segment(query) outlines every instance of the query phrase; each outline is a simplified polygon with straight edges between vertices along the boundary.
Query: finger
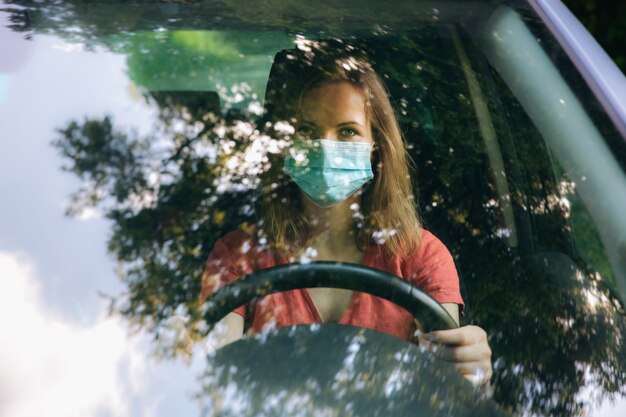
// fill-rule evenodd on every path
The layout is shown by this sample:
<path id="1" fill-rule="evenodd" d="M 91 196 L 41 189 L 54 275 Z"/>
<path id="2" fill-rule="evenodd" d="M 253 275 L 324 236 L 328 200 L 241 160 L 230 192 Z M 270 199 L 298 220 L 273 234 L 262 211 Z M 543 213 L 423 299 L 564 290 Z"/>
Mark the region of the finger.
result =
<path id="1" fill-rule="evenodd" d="M 444 330 L 430 332 L 424 335 L 427 340 L 441 344 L 461 346 L 462 345 L 468 345 L 481 343 L 487 341 L 487 335 L 485 331 L 479 327 L 475 326 L 465 326 L 456 329 Z"/>
<path id="2" fill-rule="evenodd" d="M 442 359 L 449 362 L 463 362 L 490 361 L 492 352 L 487 344 L 482 344 L 478 345 L 456 346 L 437 345 L 433 346 L 430 350 L 437 356 Z"/>
<path id="3" fill-rule="evenodd" d="M 485 383 L 490 381 L 492 374 L 491 367 L 486 364 L 479 362 L 473 362 L 471 363 L 455 364 L 455 367 L 459 373 L 470 380 L 475 383 Z"/>
<path id="4" fill-rule="evenodd" d="M 468 380 L 475 386 L 484 386 L 489 384 L 491 379 L 491 374 L 487 375 L 487 374 L 474 373 L 476 374 L 467 374 L 463 376 Z"/>

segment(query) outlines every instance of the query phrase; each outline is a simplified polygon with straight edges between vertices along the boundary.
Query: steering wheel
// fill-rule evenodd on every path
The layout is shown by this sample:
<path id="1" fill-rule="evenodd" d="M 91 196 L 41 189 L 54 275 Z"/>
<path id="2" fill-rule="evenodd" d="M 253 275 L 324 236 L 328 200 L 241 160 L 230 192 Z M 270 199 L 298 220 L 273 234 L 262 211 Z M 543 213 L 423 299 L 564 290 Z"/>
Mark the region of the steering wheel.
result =
<path id="1" fill-rule="evenodd" d="M 198 396 L 206 400 L 205 408 L 209 415 L 225 417 L 270 415 L 299 416 L 353 415 L 358 416 L 476 416 L 507 416 L 497 405 L 474 388 L 454 367 L 411 343 L 374 330 L 339 324 L 314 324 L 279 328 L 274 332 L 245 337 L 210 354 L 202 380 L 203 392 Z M 444 308 L 427 294 L 401 279 L 385 272 L 353 264 L 326 262 L 280 266 L 255 272 L 222 288 L 205 303 L 205 319 L 210 328 L 229 312 L 255 298 L 278 292 L 300 288 L 329 287 L 366 292 L 391 301 L 404 308 L 420 321 L 426 330 L 458 327 Z"/>
<path id="2" fill-rule="evenodd" d="M 387 272 L 356 264 L 331 262 L 315 262 L 307 264 L 290 264 L 257 271 L 222 288 L 207 301 L 204 319 L 210 327 L 236 308 L 257 298 L 274 293 L 296 289 L 320 287 L 336 288 L 364 292 L 380 297 L 392 302 L 408 311 L 420 322 L 425 331 L 457 328 L 458 326 L 443 306 L 423 291 L 409 283 Z"/>

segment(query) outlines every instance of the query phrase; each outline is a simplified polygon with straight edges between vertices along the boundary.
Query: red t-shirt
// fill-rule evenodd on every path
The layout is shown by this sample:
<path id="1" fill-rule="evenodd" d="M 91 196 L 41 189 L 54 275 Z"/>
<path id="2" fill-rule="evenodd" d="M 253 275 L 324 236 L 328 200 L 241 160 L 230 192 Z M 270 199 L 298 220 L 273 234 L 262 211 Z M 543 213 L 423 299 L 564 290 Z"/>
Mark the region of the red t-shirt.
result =
<path id="1" fill-rule="evenodd" d="M 364 254 L 361 265 L 389 272 L 410 282 L 426 292 L 440 303 L 457 303 L 462 309 L 463 303 L 460 292 L 458 276 L 451 255 L 443 243 L 428 231 L 424 231 L 419 248 L 413 256 L 403 258 L 386 256 L 375 246 L 370 247 Z M 257 243 L 256 238 L 242 231 L 233 231 L 217 241 L 209 256 L 203 276 L 201 298 L 204 300 L 216 290 L 230 282 L 258 270 L 288 263 L 288 259 L 283 259 Z M 377 330 L 407 340 L 414 334 L 415 326 L 412 316 L 405 310 L 386 300 L 361 292 L 353 292 L 351 300 L 339 323 Z M 252 331 L 260 332 L 267 324 L 278 327 L 299 324 L 322 323 L 322 321 L 306 288 L 268 295 L 255 304 L 255 309 L 250 318 Z M 234 311 L 245 318 L 246 312 L 245 306 L 241 306 Z"/>

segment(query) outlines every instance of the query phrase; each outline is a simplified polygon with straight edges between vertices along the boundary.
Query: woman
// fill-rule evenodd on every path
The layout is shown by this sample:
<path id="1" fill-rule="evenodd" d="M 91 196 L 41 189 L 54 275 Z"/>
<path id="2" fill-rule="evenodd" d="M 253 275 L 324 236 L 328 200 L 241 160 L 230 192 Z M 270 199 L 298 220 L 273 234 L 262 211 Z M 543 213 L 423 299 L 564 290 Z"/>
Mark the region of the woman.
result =
<path id="1" fill-rule="evenodd" d="M 438 239 L 422 228 L 414 207 L 409 172 L 409 161 L 396 119 L 384 85 L 363 55 L 350 45 L 336 41 L 306 44 L 302 49 L 281 52 L 276 57 L 267 87 L 264 126 L 274 134 L 286 134 L 291 145 L 286 152 L 273 160 L 263 180 L 259 227 L 229 233 L 217 242 L 209 257 L 202 282 L 202 299 L 206 298 L 221 286 L 251 272 L 285 263 L 314 260 L 358 263 L 390 272 L 417 285 L 442 304 L 458 324 L 463 302 L 460 295 L 458 278 L 451 255 Z M 335 322 L 371 328 L 408 340 L 413 337 L 417 326 L 409 313 L 391 303 L 370 295 L 337 289 L 315 288 L 290 291 L 267 296 L 253 306 L 241 307 L 224 319 L 225 329 L 223 344 L 238 339 L 243 333 L 246 320 L 253 331 L 259 331 L 267 326 Z M 487 383 L 491 376 L 491 355 L 485 331 L 475 326 L 465 326 L 452 330 L 431 332 L 425 335 L 427 341 L 438 346 L 436 350 L 443 359 L 453 362 L 460 373 L 477 383 Z"/>

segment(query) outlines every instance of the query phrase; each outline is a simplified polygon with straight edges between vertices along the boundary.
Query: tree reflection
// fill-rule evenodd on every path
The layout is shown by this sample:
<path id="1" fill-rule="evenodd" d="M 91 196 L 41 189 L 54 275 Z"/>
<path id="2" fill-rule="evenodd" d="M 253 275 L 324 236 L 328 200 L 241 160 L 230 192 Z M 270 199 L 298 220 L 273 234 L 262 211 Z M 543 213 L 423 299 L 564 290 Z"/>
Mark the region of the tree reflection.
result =
<path id="1" fill-rule="evenodd" d="M 465 130 L 463 136 L 453 125 L 441 132 L 427 126 L 414 127 L 407 121 L 408 131 L 433 140 L 410 142 L 420 170 L 419 180 L 424 216 L 430 228 L 444 238 L 456 258 L 465 283 L 469 320 L 486 327 L 494 351 L 495 369 L 494 387 L 497 400 L 514 410 L 543 415 L 569 415 L 583 413 L 588 402 L 580 393 L 596 388 L 601 395 L 623 392 L 626 377 L 623 359 L 626 355 L 623 339 L 625 327 L 621 306 L 606 288 L 600 276 L 577 263 L 567 236 L 568 222 L 562 206 L 550 202 L 561 197 L 560 184 L 544 171 L 551 168 L 531 144 L 517 149 L 532 175 L 528 190 L 521 185 L 513 188 L 517 211 L 531 214 L 543 236 L 535 251 L 528 247 L 511 248 L 498 232 L 503 226 L 494 191 L 481 173 L 489 170 L 478 133 Z M 213 97 L 160 92 L 147 98 L 159 108 L 158 126 L 153 130 L 163 132 L 160 150 L 150 140 L 115 131 L 110 118 L 69 123 L 55 144 L 69 163 L 66 168 L 83 178 L 84 188 L 76 194 L 74 210 L 99 204 L 114 223 L 109 249 L 124 266 L 121 275 L 129 290 L 111 306 L 136 324 L 160 334 L 162 325 L 175 313 L 190 317 L 187 325 L 196 341 L 202 337 L 197 297 L 203 264 L 217 237 L 243 223 L 254 224 L 258 174 L 267 168 L 266 152 L 279 152 L 286 143 L 261 134 L 254 124 L 255 114 L 230 119 L 210 110 Z M 430 116 L 435 127 L 444 116 L 465 127 L 473 125 L 471 112 L 462 112 L 463 102 L 430 93 L 421 99 L 429 109 L 458 109 L 454 113 L 444 110 Z M 408 86 L 395 96 L 408 100 L 406 91 L 421 91 Z M 450 158 L 451 146 L 462 159 Z M 429 79 L 421 72 L 422 83 Z"/>
<path id="2" fill-rule="evenodd" d="M 99 207 L 114 224 L 108 247 L 120 263 L 120 275 L 128 287 L 127 293 L 113 300 L 112 310 L 120 312 L 135 324 L 153 331 L 158 335 L 161 325 L 174 314 L 190 316 L 189 326 L 193 334 L 199 318 L 198 301 L 201 274 L 207 254 L 218 237 L 248 221 L 253 221 L 254 205 L 259 172 L 266 168 L 268 152 L 279 153 L 286 142 L 261 134 L 250 119 L 256 115 L 244 114 L 222 116 L 219 112 L 219 99 L 215 93 L 183 92 L 159 92 L 150 94 L 145 98 L 160 109 L 153 132 L 159 132 L 160 138 L 142 138 L 114 130 L 110 117 L 70 122 L 67 127 L 59 130 L 60 137 L 53 143 L 68 163 L 63 167 L 83 179 L 83 185 L 72 197 L 71 214 L 78 214 L 87 207 Z"/>
<path id="3" fill-rule="evenodd" d="M 610 291 L 610 271 L 601 245 L 586 237 L 587 248 L 577 247 L 571 233 L 585 208 L 571 200 L 572 187 L 565 187 L 541 138 L 514 99 L 485 62 L 471 39 L 461 37 L 486 95 L 500 143 L 511 195 L 499 195 L 466 83 L 448 34 L 456 28 L 434 25 L 409 31 L 398 37 L 379 27 L 359 41 L 372 55 L 379 73 L 385 76 L 416 166 L 421 211 L 427 226 L 446 243 L 456 259 L 465 287 L 466 321 L 479 324 L 489 332 L 495 363 L 494 387 L 496 400 L 507 408 L 528 415 L 564 416 L 584 414 L 594 394 L 603 399 L 626 396 L 626 326 L 623 307 Z M 200 277 L 208 253 L 221 235 L 242 225 L 254 225 L 258 174 L 269 168 L 267 154 L 280 152 L 289 142 L 262 133 L 264 126 L 257 125 L 262 107 L 249 85 L 225 83 L 220 99 L 247 100 L 239 112 L 221 102 L 218 94 L 198 88 L 211 71 L 190 75 L 198 63 L 227 72 L 239 54 L 253 53 L 254 45 L 247 50 L 234 49 L 236 34 L 187 32 L 174 40 L 170 34 L 139 34 L 134 38 L 157 43 L 143 51 L 121 34 L 134 30 L 141 19 L 157 27 L 160 8 L 151 15 L 137 4 L 125 10 L 123 20 L 82 7 L 83 2 L 55 2 L 46 9 L 34 8 L 30 15 L 19 9 L 12 20 L 16 28 L 29 29 L 28 18 L 38 18 L 44 31 L 128 55 L 130 77 L 148 87 L 144 100 L 158 110 L 150 138 L 117 128 L 111 117 L 74 120 L 61 127 L 54 145 L 65 159 L 65 168 L 83 181 L 72 199 L 71 214 L 96 207 L 112 222 L 108 248 L 120 264 L 120 274 L 127 291 L 112 300 L 111 310 L 123 314 L 132 324 L 150 330 L 158 340 L 166 334 L 171 317 L 182 316 L 192 342 L 204 337 L 199 301 Z M 163 90 L 160 80 L 182 72 L 192 77 L 196 92 Z M 191 66 L 157 64 L 170 61 L 159 43 L 180 44 Z M 504 222 L 501 199 L 509 199 L 515 214 L 515 224 Z M 173 343 L 165 355 L 175 355 L 189 348 L 186 343 Z M 360 382 L 348 372 L 335 388 Z M 203 17 L 214 23 L 219 14 L 207 9 Z M 280 17 L 294 28 L 300 27 L 294 19 Z M 46 20 L 47 13 L 64 17 L 58 21 Z M 510 233 L 518 235 L 519 245 L 511 245 Z M 577 227 L 594 228 L 587 220 Z M 581 257 L 583 250 L 593 254 Z"/>
<path id="4" fill-rule="evenodd" d="M 208 416 L 265 416 L 278 415 L 303 416 L 381 416 L 418 414 L 432 416 L 469 415 L 498 416 L 505 414 L 446 363 L 413 345 L 375 331 L 340 325 L 285 327 L 258 338 L 245 339 L 214 353 L 201 380 L 203 387 L 202 401 Z"/>
<path id="5" fill-rule="evenodd" d="M 381 48 L 390 75 L 388 83 L 399 99 L 408 138 L 421 138 L 411 143 L 418 170 L 421 207 L 427 226 L 443 239 L 454 255 L 466 288 L 467 320 L 476 322 L 487 330 L 494 351 L 495 367 L 494 389 L 498 401 L 519 412 L 543 415 L 582 415 L 590 403 L 585 391 L 626 394 L 626 356 L 624 308 L 608 287 L 613 275 L 598 273 L 582 259 L 575 246 L 572 231 L 572 210 L 585 211 L 574 199 L 570 205 L 572 186 L 554 174 L 555 165 L 541 137 L 503 84 L 484 64 L 469 40 L 467 47 L 487 94 L 494 124 L 501 138 L 500 145 L 511 190 L 510 200 L 515 210 L 515 231 L 520 243 L 514 246 L 507 237 L 513 232 L 505 222 L 496 189 L 494 177 L 460 68 L 452 59 L 446 62 L 432 60 L 444 50 L 453 48 L 449 39 L 434 36 L 419 44 L 419 51 L 410 62 L 420 62 L 417 66 L 394 60 L 386 48 Z M 587 214 L 584 226 L 589 235 L 585 243 L 586 259 L 602 260 L 596 263 L 598 269 L 607 270 L 606 256 L 597 236 L 592 239 L 594 226 Z"/>

